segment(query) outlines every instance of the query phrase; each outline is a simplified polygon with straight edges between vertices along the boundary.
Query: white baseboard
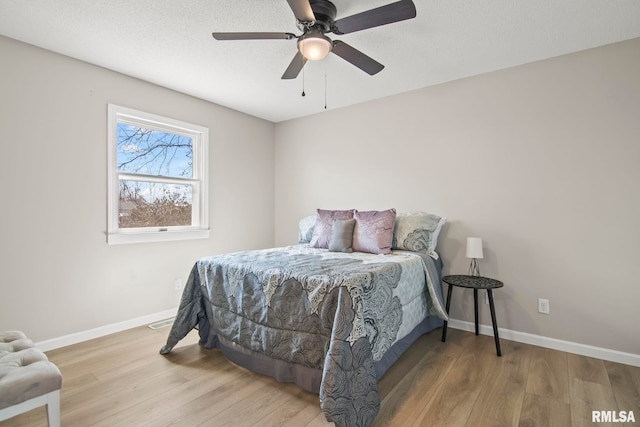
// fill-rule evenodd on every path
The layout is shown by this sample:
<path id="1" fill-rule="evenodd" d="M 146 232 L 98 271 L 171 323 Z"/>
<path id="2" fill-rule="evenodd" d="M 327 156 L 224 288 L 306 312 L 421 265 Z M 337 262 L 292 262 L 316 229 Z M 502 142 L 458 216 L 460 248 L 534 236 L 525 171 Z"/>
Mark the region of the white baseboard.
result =
<path id="1" fill-rule="evenodd" d="M 640 367 L 640 355 L 603 348 L 567 341 L 506 329 L 498 328 L 499 337 L 509 340 L 537 346 L 600 359 Z M 447 325 L 451 328 L 473 332 L 475 333 L 475 323 L 451 319 Z M 484 325 L 479 325 L 479 333 L 483 335 L 493 336 L 493 330 L 492 326 Z"/>
<path id="2" fill-rule="evenodd" d="M 500 338 L 528 344 L 606 360 L 633 366 L 640 367 L 640 355 L 586 345 L 507 329 L 499 328 Z M 175 316 L 177 308 L 160 312 L 68 335 L 35 343 L 42 351 L 47 351 L 78 343 L 136 327 L 145 325 Z M 476 327 L 473 322 L 450 319 L 448 326 L 455 329 L 474 332 Z M 483 335 L 493 336 L 493 330 L 491 326 L 481 324 L 478 331 Z"/>
<path id="3" fill-rule="evenodd" d="M 112 324 L 51 339 L 35 343 L 38 348 L 43 351 L 47 351 L 86 341 L 136 327 L 145 325 L 175 316 L 177 312 L 177 307 L 168 310 L 143 316 L 125 321 Z"/>

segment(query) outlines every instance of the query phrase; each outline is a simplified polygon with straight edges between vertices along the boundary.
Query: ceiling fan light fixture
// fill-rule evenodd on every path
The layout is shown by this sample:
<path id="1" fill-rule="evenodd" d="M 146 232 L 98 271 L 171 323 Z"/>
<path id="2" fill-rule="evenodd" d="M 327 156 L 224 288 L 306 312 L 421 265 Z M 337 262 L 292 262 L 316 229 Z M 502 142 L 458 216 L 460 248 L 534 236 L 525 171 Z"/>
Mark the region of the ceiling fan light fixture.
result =
<path id="1" fill-rule="evenodd" d="M 309 33 L 299 39 L 298 44 L 298 48 L 301 54 L 308 60 L 320 60 L 326 57 L 332 49 L 333 45 L 330 39 L 321 33 L 312 32 L 314 33 Z"/>

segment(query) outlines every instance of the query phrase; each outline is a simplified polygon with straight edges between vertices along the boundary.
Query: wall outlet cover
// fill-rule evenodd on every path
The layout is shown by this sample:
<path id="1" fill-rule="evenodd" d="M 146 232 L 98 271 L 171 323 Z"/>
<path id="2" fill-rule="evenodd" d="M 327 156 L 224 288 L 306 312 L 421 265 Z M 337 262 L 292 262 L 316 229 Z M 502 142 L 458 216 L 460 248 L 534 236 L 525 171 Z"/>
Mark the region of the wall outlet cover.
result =
<path id="1" fill-rule="evenodd" d="M 538 299 L 538 312 L 544 314 L 548 314 L 550 313 L 550 309 L 549 300 L 547 299 Z"/>

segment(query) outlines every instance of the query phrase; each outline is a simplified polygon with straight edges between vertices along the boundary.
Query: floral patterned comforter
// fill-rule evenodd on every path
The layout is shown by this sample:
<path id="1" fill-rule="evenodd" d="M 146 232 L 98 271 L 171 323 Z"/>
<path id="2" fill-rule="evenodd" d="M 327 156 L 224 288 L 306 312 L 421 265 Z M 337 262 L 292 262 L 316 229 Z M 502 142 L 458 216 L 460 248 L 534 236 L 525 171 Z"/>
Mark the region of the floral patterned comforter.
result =
<path id="1" fill-rule="evenodd" d="M 196 325 L 214 331 L 220 338 L 249 350 L 280 360 L 323 370 L 322 382 L 320 386 L 320 403 L 327 420 L 335 422 L 337 426 L 369 426 L 380 408 L 374 360 L 379 360 L 390 347 L 425 317 L 434 314 L 446 320 L 446 314 L 423 260 L 419 255 L 408 252 L 397 252 L 387 255 L 333 253 L 323 249 L 313 249 L 306 245 L 296 245 L 290 247 L 234 253 L 204 258 L 196 262 L 185 287 L 178 312 L 162 354 L 166 354 Z"/>

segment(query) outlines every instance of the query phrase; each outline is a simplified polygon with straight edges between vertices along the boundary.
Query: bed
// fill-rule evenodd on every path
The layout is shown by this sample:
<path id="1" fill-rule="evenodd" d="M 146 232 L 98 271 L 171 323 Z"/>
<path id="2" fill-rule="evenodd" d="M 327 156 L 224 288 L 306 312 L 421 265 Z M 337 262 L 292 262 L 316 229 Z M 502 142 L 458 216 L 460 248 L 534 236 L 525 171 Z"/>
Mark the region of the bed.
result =
<path id="1" fill-rule="evenodd" d="M 441 326 L 446 316 L 442 297 L 441 276 L 442 263 L 434 249 L 435 241 L 426 246 L 422 238 L 419 251 L 409 250 L 395 238 L 401 228 L 393 209 L 393 241 L 381 254 L 359 251 L 367 239 L 361 235 L 358 243 L 357 211 L 351 211 L 356 218 L 331 219 L 327 222 L 334 228 L 324 247 L 318 236 L 323 225 L 318 212 L 311 241 L 285 247 L 239 252 L 208 257 L 197 260 L 187 280 L 176 317 L 161 353 L 166 355 L 192 328 L 198 328 L 201 346 L 220 349 L 228 359 L 255 372 L 271 376 L 279 381 L 295 383 L 303 389 L 319 394 L 320 406 L 327 419 L 339 426 L 370 426 L 378 412 L 380 403 L 377 390 L 377 381 L 411 344 L 424 333 Z M 347 220 L 355 221 L 351 251 L 330 249 L 338 225 Z M 378 218 L 376 228 L 385 225 Z"/>

